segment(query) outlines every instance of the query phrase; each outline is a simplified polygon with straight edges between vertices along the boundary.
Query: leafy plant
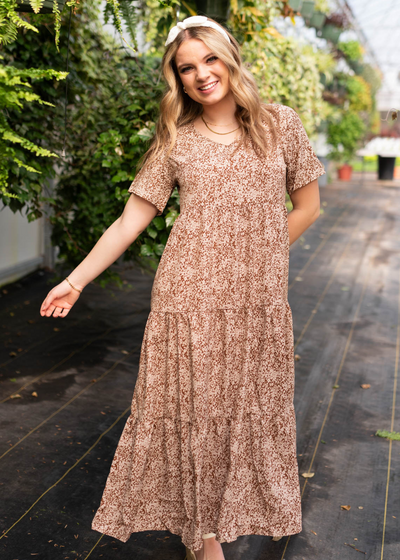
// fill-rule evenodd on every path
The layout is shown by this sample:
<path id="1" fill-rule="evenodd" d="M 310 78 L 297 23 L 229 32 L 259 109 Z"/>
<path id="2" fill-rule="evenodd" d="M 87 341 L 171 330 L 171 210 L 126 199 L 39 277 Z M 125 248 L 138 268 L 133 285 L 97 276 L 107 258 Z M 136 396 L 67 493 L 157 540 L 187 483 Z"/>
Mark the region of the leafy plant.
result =
<path id="1" fill-rule="evenodd" d="M 364 51 L 359 42 L 354 40 L 344 42 L 340 41 L 337 46 L 338 49 L 341 50 L 346 57 L 347 58 L 352 61 L 356 61 L 361 59 L 363 57 Z"/>
<path id="2" fill-rule="evenodd" d="M 252 42 L 246 43 L 242 46 L 242 50 L 244 58 L 256 80 L 262 97 L 264 101 L 280 103 L 291 106 L 301 114 L 305 128 L 309 135 L 313 134 L 327 111 L 322 97 L 323 87 L 320 81 L 320 75 L 316 57 L 311 47 L 299 44 L 295 39 L 267 34 L 255 38 Z"/>
<path id="3" fill-rule="evenodd" d="M 51 102 L 47 101 L 33 91 L 32 84 L 40 80 L 61 80 L 66 78 L 68 73 L 51 69 L 17 67 L 6 63 L 5 57 L 0 55 L 0 191 L 3 200 L 19 197 L 17 193 L 11 193 L 8 189 L 9 176 L 11 172 L 18 176 L 21 169 L 30 174 L 41 174 L 40 166 L 36 163 L 38 157 L 53 157 L 57 155 L 47 147 L 32 141 L 21 127 L 11 126 L 9 116 L 11 112 L 20 114 L 28 104 L 54 106 Z M 31 31 L 38 33 L 37 28 L 19 16 L 16 11 L 17 5 L 16 0 L 0 0 L 0 45 L 4 48 L 13 44 L 18 39 L 18 29 L 25 33 Z M 36 182 L 34 190 L 40 193 L 41 188 Z M 35 9 L 40 4 L 35 3 Z"/>
<path id="4" fill-rule="evenodd" d="M 353 112 L 344 112 L 338 121 L 329 122 L 328 127 L 327 141 L 334 148 L 328 157 L 334 161 L 349 163 L 354 156 L 360 141 L 366 131 L 366 127 L 359 115 Z"/>
<path id="5" fill-rule="evenodd" d="M 400 433 L 398 432 L 391 432 L 384 430 L 377 430 L 376 434 L 374 435 L 381 437 L 389 439 L 394 440 L 400 441 Z"/>
<path id="6" fill-rule="evenodd" d="M 37 32 L 37 29 L 27 21 L 21 18 L 16 12 L 17 4 L 16 0 L 0 0 L 0 45 L 6 45 L 11 43 L 17 39 L 18 29 L 22 28 L 31 30 Z"/>
<path id="7" fill-rule="evenodd" d="M 346 83 L 347 91 L 347 97 L 349 101 L 349 109 L 355 111 L 370 111 L 372 107 L 372 103 L 371 92 L 369 84 L 360 76 L 349 76 Z"/>
<path id="8" fill-rule="evenodd" d="M 86 0 L 71 22 L 70 68 L 68 96 L 66 156 L 57 159 L 57 165 L 38 158 L 44 179 L 39 183 L 34 175 L 25 169 L 17 173 L 12 170 L 9 182 L 10 192 L 19 196 L 5 202 L 14 211 L 26 209 L 30 220 L 43 216 L 46 203 L 51 209 L 50 220 L 53 226 L 52 241 L 59 249 L 59 258 L 69 267 L 76 266 L 90 250 L 107 227 L 120 215 L 129 194 L 127 189 L 134 177 L 136 164 L 148 146 L 154 131 L 163 84 L 159 79 L 160 57 L 140 55 L 131 56 L 104 32 L 96 0 Z M 9 117 L 14 128 L 25 131 L 31 141 L 52 146 L 55 153 L 61 154 L 63 143 L 64 115 L 64 91 L 54 82 L 47 84 L 32 83 L 34 93 L 56 106 L 50 114 L 46 107 L 38 106 L 20 114 L 11 110 Z M 39 33 L 21 36 L 5 53 L 9 62 L 31 66 L 50 65 L 56 67 L 65 61 L 68 29 L 63 20 L 60 39 L 60 58 L 46 24 L 39 27 Z M 176 190 L 164 215 L 153 221 L 124 255 L 124 260 L 137 260 L 144 267 L 156 267 L 179 209 L 179 196 Z M 103 283 L 118 276 L 108 271 L 100 278 Z M 51 190 L 47 183 L 56 175 L 56 182 Z"/>
<path id="9" fill-rule="evenodd" d="M 0 181 L 0 191 L 5 205 L 8 198 L 18 198 L 21 193 L 15 192 L 11 193 L 8 188 L 10 173 L 18 177 L 22 168 L 30 174 L 42 174 L 41 165 L 37 158 L 53 158 L 58 156 L 54 151 L 50 149 L 45 137 L 41 136 L 39 143 L 33 142 L 27 134 L 28 128 L 18 126 L 18 120 L 12 128 L 9 118 L 10 111 L 20 113 L 30 104 L 36 104 L 54 107 L 53 103 L 44 99 L 32 90 L 32 84 L 38 80 L 65 79 L 69 73 L 49 68 L 18 66 L 14 62 L 13 58 L 8 57 L 7 61 L 0 55 Z M 43 16 L 31 16 L 35 20 L 36 26 L 16 12 L 18 8 L 17 0 L 0 0 L 0 44 L 3 48 L 11 45 L 18 40 L 18 28 L 24 33 L 29 31 L 39 34 L 37 24 L 43 23 L 48 24 L 50 19 Z M 61 23 L 61 17 L 56 0 L 54 0 L 53 9 L 55 25 L 55 45 L 58 52 Z M 122 31 L 118 0 L 106 0 L 112 7 L 117 28 Z M 29 199 L 37 200 L 37 196 L 33 193 L 39 194 L 43 187 L 35 181 L 30 195 L 21 197 L 21 202 L 25 203 Z M 43 0 L 28 0 L 35 14 L 39 14 L 43 4 Z M 70 7 L 77 7 L 79 0 L 70 0 L 65 4 Z M 38 217 L 39 212 L 29 214 L 30 218 Z"/>

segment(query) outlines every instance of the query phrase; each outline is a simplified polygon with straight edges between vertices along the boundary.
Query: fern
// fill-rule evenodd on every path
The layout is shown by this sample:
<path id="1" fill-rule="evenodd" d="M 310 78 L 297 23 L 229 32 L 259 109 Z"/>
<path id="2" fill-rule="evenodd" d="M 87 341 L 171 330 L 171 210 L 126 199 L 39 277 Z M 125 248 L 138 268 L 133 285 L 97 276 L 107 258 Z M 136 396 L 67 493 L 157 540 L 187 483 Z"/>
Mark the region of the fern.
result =
<path id="1" fill-rule="evenodd" d="M 61 15 L 59 9 L 57 0 L 53 0 L 53 12 L 55 20 L 55 43 L 57 50 L 58 52 L 59 50 L 59 40 L 61 25 Z"/>
<path id="2" fill-rule="evenodd" d="M 41 172 L 30 162 L 21 160 L 22 148 L 29 156 L 40 157 L 57 157 L 57 155 L 49 150 L 37 145 L 15 131 L 9 126 L 7 110 L 21 111 L 25 105 L 34 103 L 54 107 L 52 103 L 46 101 L 31 90 L 30 80 L 54 79 L 59 80 L 66 78 L 67 72 L 58 72 L 52 69 L 44 70 L 31 68 L 27 69 L 18 69 L 12 66 L 0 63 L 0 192 L 4 198 L 19 198 L 7 190 L 9 173 L 12 168 L 21 167 L 32 173 Z M 0 45 L 7 45 L 17 40 L 19 28 L 38 33 L 38 28 L 19 16 L 17 0 L 0 0 Z M 137 23 L 136 8 L 128 1 L 123 4 L 121 8 L 118 0 L 105 0 L 112 10 L 115 25 L 125 43 L 133 50 L 123 37 L 122 19 L 127 26 L 134 43 L 136 50 L 137 46 L 134 31 Z M 61 16 L 57 0 L 53 0 L 53 11 L 55 31 L 55 44 L 58 52 L 61 24 Z M 35 14 L 39 14 L 44 4 L 44 0 L 28 0 Z M 76 8 L 80 0 L 68 0 L 65 4 L 70 8 Z"/>
<path id="3" fill-rule="evenodd" d="M 16 40 L 17 36 L 18 28 L 24 28 L 33 31 L 38 32 L 37 28 L 32 25 L 28 22 L 20 18 L 16 12 L 17 6 L 16 0 L 0 0 L 0 44 L 6 45 L 11 43 Z"/>
<path id="4" fill-rule="evenodd" d="M 45 0 L 29 0 L 29 2 L 33 10 L 36 14 L 39 13 L 43 5 L 44 1 Z"/>
<path id="5" fill-rule="evenodd" d="M 32 173 L 41 173 L 29 162 L 24 162 L 18 157 L 16 147 L 20 147 L 37 157 L 57 157 L 57 155 L 49 150 L 35 144 L 14 131 L 7 122 L 6 115 L 6 110 L 12 110 L 21 111 L 24 105 L 34 103 L 54 107 L 52 103 L 44 100 L 37 94 L 31 91 L 31 86 L 28 80 L 58 79 L 66 79 L 67 73 L 49 69 L 39 69 L 31 68 L 21 69 L 11 66 L 0 65 L 0 188 L 1 194 L 7 198 L 19 198 L 7 191 L 9 170 L 14 166 L 21 167 Z M 4 58 L 0 55 L 0 61 Z"/>
<path id="6" fill-rule="evenodd" d="M 113 23 L 120 34 L 121 38 L 125 43 L 133 52 L 137 52 L 137 45 L 135 29 L 137 22 L 137 9 L 132 0 L 123 0 L 120 5 L 119 0 L 106 0 L 106 4 L 104 10 L 104 14 L 105 22 L 107 23 L 111 12 L 113 16 Z M 134 44 L 134 48 L 127 42 L 123 34 L 122 23 L 122 19 L 127 28 L 130 36 Z"/>
<path id="7" fill-rule="evenodd" d="M 138 49 L 136 37 L 136 29 L 138 21 L 137 11 L 134 6 L 130 5 L 128 1 L 121 2 L 120 9 L 122 18 L 126 26 L 130 36 L 133 42 L 135 50 Z"/>

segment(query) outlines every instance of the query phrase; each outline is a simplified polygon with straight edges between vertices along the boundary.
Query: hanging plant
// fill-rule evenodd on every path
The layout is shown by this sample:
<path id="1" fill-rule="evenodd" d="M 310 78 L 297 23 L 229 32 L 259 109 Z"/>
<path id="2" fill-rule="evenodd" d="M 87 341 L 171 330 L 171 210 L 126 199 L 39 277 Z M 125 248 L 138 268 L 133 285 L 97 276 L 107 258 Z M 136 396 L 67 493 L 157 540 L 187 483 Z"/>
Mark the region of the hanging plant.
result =
<path id="1" fill-rule="evenodd" d="M 21 13 L 38 13 L 40 10 L 40 13 L 45 14 L 53 13 L 55 1 L 57 3 L 60 14 L 65 6 L 66 0 L 48 0 L 31 0 L 33 1 L 25 0 L 17 0 L 17 6 L 16 10 Z"/>
<path id="2" fill-rule="evenodd" d="M 350 27 L 351 23 L 346 13 L 342 12 L 336 12 L 327 16 L 326 19 L 325 24 L 331 24 L 331 25 L 342 29 L 346 29 Z"/>
<path id="3" fill-rule="evenodd" d="M 304 18 L 311 18 L 312 15 L 314 11 L 315 6 L 315 2 L 313 1 L 303 1 L 302 7 L 301 10 L 301 16 Z"/>
<path id="4" fill-rule="evenodd" d="M 326 15 L 324 13 L 317 11 L 315 11 L 307 22 L 310 27 L 314 27 L 316 29 L 320 29 L 322 28 L 324 24 L 326 19 Z"/>
<path id="5" fill-rule="evenodd" d="M 337 43 L 341 34 L 343 30 L 330 24 L 326 25 L 325 25 L 319 33 L 319 36 L 334 43 Z"/>
<path id="6" fill-rule="evenodd" d="M 363 56 L 364 50 L 358 41 L 352 40 L 344 42 L 340 42 L 337 46 L 343 53 L 349 61 L 357 61 L 361 60 Z"/>
<path id="7" fill-rule="evenodd" d="M 43 147 L 29 139 L 29 129 L 17 126 L 13 127 L 10 123 L 10 113 L 15 112 L 23 112 L 29 104 L 43 105 L 54 108 L 54 105 L 32 92 L 32 83 L 41 80 L 65 80 L 68 73 L 54 70 L 50 68 L 20 68 L 4 62 L 4 57 L 0 55 L 0 195 L 4 203 L 9 204 L 11 199 L 17 199 L 23 204 L 30 195 L 22 193 L 11 193 L 9 189 L 9 181 L 10 173 L 18 174 L 27 171 L 31 174 L 41 174 L 41 168 L 40 159 L 59 157 L 54 151 Z M 18 0 L 0 0 L 0 46 L 6 46 L 15 42 L 18 37 L 18 30 L 23 29 L 39 35 L 39 29 L 32 24 L 34 17 L 21 17 L 24 4 L 35 14 L 45 13 L 49 3 L 44 0 L 26 0 L 22 2 Z M 79 4 L 79 0 L 69 0 L 61 2 L 57 0 L 51 0 L 55 23 L 55 44 L 59 52 L 59 39 L 61 24 L 61 9 L 66 6 L 76 8 Z M 119 13 L 119 0 L 105 0 L 112 7 L 115 25 L 122 36 L 121 19 Z M 41 190 L 39 180 L 33 189 L 38 194 Z M 33 218 L 38 217 L 33 213 Z"/>
<path id="8" fill-rule="evenodd" d="M 59 49 L 59 41 L 61 21 L 61 13 L 65 6 L 76 9 L 78 7 L 80 0 L 8 0 L 7 4 L 15 11 L 21 13 L 47 14 L 51 13 L 54 14 L 55 30 L 55 43 L 58 51 Z M 121 16 L 119 6 L 119 0 L 106 0 L 106 3 L 111 6 L 114 17 L 114 23 L 121 36 L 124 41 L 131 49 L 135 51 L 126 41 L 122 33 L 122 29 Z M 17 16 L 19 22 L 25 22 L 23 24 L 16 22 L 16 27 L 26 26 L 25 21 Z M 34 26 L 30 26 L 31 30 L 38 31 Z M 7 16 L 12 18 L 8 9 Z"/>

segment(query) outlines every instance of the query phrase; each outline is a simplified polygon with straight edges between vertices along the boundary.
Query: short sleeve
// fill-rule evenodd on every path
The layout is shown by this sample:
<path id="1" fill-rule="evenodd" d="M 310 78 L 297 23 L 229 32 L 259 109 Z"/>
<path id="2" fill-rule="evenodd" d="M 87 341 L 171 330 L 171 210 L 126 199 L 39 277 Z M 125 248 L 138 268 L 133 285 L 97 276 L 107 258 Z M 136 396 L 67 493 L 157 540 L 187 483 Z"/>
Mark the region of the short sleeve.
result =
<path id="1" fill-rule="evenodd" d="M 138 172 L 128 190 L 130 193 L 134 193 L 155 205 L 158 211 L 156 215 L 159 216 L 162 214 L 176 184 L 175 165 L 173 161 L 165 155 L 166 149 L 159 156 L 148 165 L 144 165 Z"/>
<path id="2" fill-rule="evenodd" d="M 308 184 L 326 173 L 325 169 L 315 153 L 299 116 L 292 108 L 282 105 L 283 113 L 281 116 L 282 122 L 281 132 L 282 136 L 282 144 L 287 171 L 286 184 L 286 189 L 289 195 L 294 191 Z"/>

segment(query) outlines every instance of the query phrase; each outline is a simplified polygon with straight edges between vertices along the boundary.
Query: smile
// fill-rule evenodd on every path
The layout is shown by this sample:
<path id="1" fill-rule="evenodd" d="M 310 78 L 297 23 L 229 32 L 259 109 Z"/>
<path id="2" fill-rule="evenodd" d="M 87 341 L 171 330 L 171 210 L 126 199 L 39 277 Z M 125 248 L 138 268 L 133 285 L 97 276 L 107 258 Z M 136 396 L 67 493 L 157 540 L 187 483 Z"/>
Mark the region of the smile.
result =
<path id="1" fill-rule="evenodd" d="M 200 88 L 198 88 L 200 92 L 201 91 L 209 91 L 214 89 L 218 83 L 218 81 L 216 81 L 211 83 L 206 85 L 207 86 L 203 86 Z"/>

